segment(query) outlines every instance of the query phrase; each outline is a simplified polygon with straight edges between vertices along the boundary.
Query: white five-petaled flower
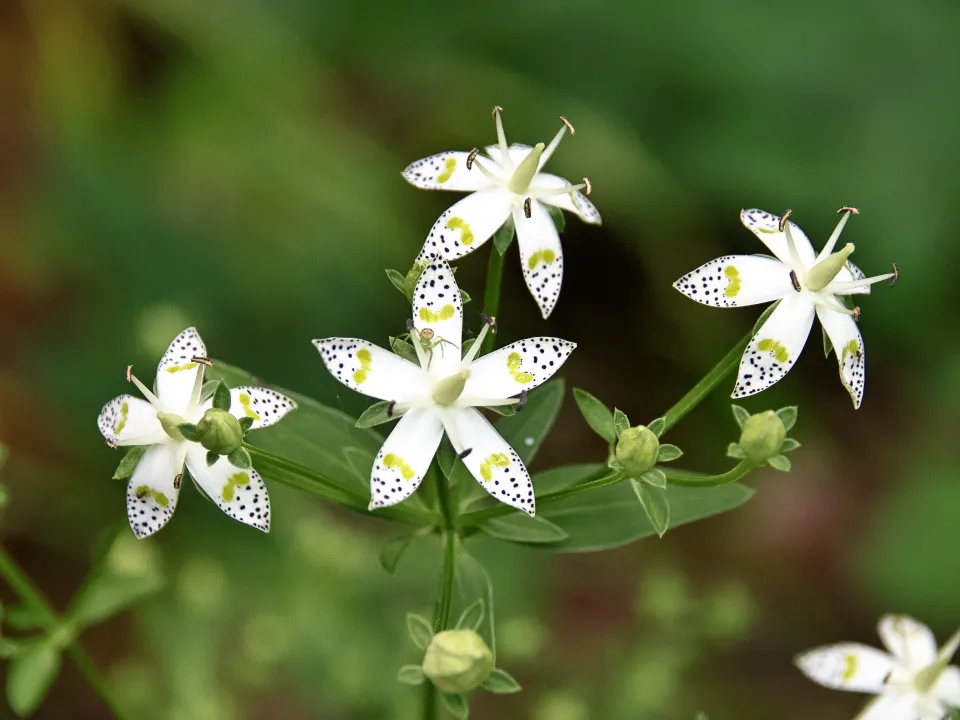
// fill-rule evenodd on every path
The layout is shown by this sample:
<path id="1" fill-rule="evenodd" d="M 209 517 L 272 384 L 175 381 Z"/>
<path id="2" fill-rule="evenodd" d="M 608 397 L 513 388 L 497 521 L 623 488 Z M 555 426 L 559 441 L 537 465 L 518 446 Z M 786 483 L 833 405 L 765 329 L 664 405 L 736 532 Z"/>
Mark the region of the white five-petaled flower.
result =
<path id="1" fill-rule="evenodd" d="M 795 662 L 802 672 L 815 682 L 830 688 L 878 695 L 859 716 L 857 720 L 941 720 L 950 709 L 960 707 L 960 668 L 947 665 L 960 643 L 959 631 L 938 651 L 933 633 L 926 626 L 907 616 L 886 615 L 880 620 L 878 630 L 881 640 L 889 652 L 884 652 L 865 645 L 846 643 L 817 648 L 798 656 Z"/>
<path id="2" fill-rule="evenodd" d="M 449 261 L 463 257 L 485 243 L 512 214 L 516 230 L 524 278 L 545 319 L 550 315 L 559 297 L 563 273 L 563 256 L 558 232 L 543 202 L 571 212 L 586 222 L 600 225 L 600 214 L 580 189 L 590 190 L 589 180 L 574 186 L 562 177 L 540 172 L 568 130 L 573 134 L 573 127 L 562 117 L 563 125 L 548 146 L 540 143 L 533 147 L 519 144 L 507 145 L 499 107 L 494 109 L 499 144 L 485 147 L 486 156 L 477 157 L 477 152 L 445 152 L 414 162 L 403 171 L 404 179 L 420 188 L 473 192 L 443 213 L 430 230 L 420 257 L 440 256 Z"/>
<path id="3" fill-rule="evenodd" d="M 741 211 L 741 222 L 762 241 L 776 257 L 757 255 L 734 255 L 718 258 L 683 276 L 673 284 L 681 293 L 701 303 L 717 307 L 738 307 L 779 301 L 778 305 L 751 340 L 741 359 L 738 377 L 732 398 L 748 396 L 766 389 L 784 377 L 795 362 L 807 340 L 816 314 L 835 349 L 841 379 L 857 409 L 861 404 L 865 382 L 865 349 L 857 324 L 859 309 L 849 309 L 838 296 L 869 293 L 872 283 L 897 278 L 896 272 L 867 278 L 848 258 L 855 248 L 851 243 L 834 254 L 834 247 L 849 216 L 859 211 L 844 207 L 838 225 L 820 253 L 816 254 L 808 238 L 796 224 L 778 216 L 756 209 Z"/>
<path id="4" fill-rule="evenodd" d="M 255 470 L 236 467 L 222 456 L 210 467 L 207 463 L 207 450 L 199 443 L 185 440 L 177 427 L 184 423 L 196 424 L 212 406 L 212 399 L 200 402 L 207 351 L 197 331 L 191 327 L 179 334 L 168 347 L 157 368 L 156 395 L 128 371 L 129 380 L 138 386 L 147 401 L 123 394 L 105 405 L 98 418 L 98 427 L 108 443 L 114 446 L 148 446 L 129 481 L 127 491 L 127 508 L 130 525 L 138 538 L 147 537 L 163 527 L 173 515 L 182 483 L 184 463 L 199 487 L 230 517 L 266 532 L 270 526 L 270 505 L 266 485 Z M 230 390 L 231 400 L 230 413 L 238 418 L 251 417 L 253 421 L 250 430 L 272 425 L 297 406 L 294 401 L 275 391 L 257 387 L 237 387 Z"/>
<path id="5" fill-rule="evenodd" d="M 420 276 L 413 296 L 413 343 L 420 361 L 418 365 L 362 339 L 332 338 L 313 341 L 330 373 L 346 386 L 368 396 L 393 403 L 391 411 L 402 415 L 373 462 L 370 509 L 394 505 L 409 497 L 422 482 L 445 431 L 454 449 L 481 486 L 496 499 L 534 516 L 535 502 L 531 479 L 520 457 L 476 408 L 514 404 L 522 394 L 538 386 L 553 375 L 577 345 L 557 338 L 539 337 L 517 342 L 480 358 L 476 357 L 489 326 L 485 326 L 466 355 L 461 353 L 463 311 L 460 293 L 452 271 L 444 259 L 433 258 Z M 433 347 L 424 349 L 418 338 L 432 338 Z"/>

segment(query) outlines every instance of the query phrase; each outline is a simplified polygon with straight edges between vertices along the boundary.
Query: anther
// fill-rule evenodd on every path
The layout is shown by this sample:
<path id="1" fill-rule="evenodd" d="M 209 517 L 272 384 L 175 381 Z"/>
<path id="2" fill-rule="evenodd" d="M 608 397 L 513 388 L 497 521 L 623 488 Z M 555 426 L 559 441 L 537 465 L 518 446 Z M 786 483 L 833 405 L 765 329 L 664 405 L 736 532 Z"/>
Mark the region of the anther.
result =
<path id="1" fill-rule="evenodd" d="M 126 381 L 128 382 L 132 382 L 132 373 L 133 365 L 128 365 L 126 369 Z"/>
<path id="2" fill-rule="evenodd" d="M 792 213 L 792 209 L 788 209 L 784 211 L 784 212 L 779 221 L 779 231 L 784 232 L 786 228 L 788 219 Z"/>
<path id="3" fill-rule="evenodd" d="M 406 323 L 406 328 L 408 332 L 411 332 L 414 328 L 414 320 L 411 318 L 407 318 Z"/>
<path id="4" fill-rule="evenodd" d="M 180 490 L 182 483 L 182 473 L 176 475 L 173 481 L 173 486 L 175 490 Z"/>
<path id="5" fill-rule="evenodd" d="M 525 388 L 519 395 L 518 401 L 515 406 L 516 413 L 522 411 L 527 403 L 528 399 L 528 392 Z"/>
<path id="6" fill-rule="evenodd" d="M 493 108 L 492 112 L 492 116 L 496 116 L 498 114 L 503 112 L 503 108 L 502 107 L 497 105 Z"/>
<path id="7" fill-rule="evenodd" d="M 893 276 L 890 282 L 891 287 L 897 284 L 899 276 L 899 272 L 896 263 L 892 263 Z"/>
<path id="8" fill-rule="evenodd" d="M 837 214 L 841 214 L 847 212 L 855 215 L 859 215 L 860 213 L 859 209 L 855 207 L 851 206 L 842 206 L 837 212 Z"/>
<path id="9" fill-rule="evenodd" d="M 524 200 L 523 208 L 525 217 L 529 219 L 532 217 L 532 201 L 529 197 Z"/>
<path id="10" fill-rule="evenodd" d="M 427 341 L 432 340 L 435 335 L 434 329 L 428 328 L 423 328 L 419 334 L 421 339 Z"/>
<path id="11" fill-rule="evenodd" d="M 116 450 L 118 446 L 114 443 L 108 440 L 106 441 L 105 442 L 106 446 L 112 450 Z"/>
<path id="12" fill-rule="evenodd" d="M 388 403 L 386 410 L 387 417 L 392 417 L 394 412 L 397 401 L 393 400 Z"/>
<path id="13" fill-rule="evenodd" d="M 559 118 L 569 131 L 571 135 L 575 134 L 575 129 L 573 125 L 563 115 Z"/>
<path id="14" fill-rule="evenodd" d="M 800 282 L 796 273 L 793 269 L 790 272 L 790 279 L 794 288 L 797 292 L 801 292 L 802 288 Z"/>
<path id="15" fill-rule="evenodd" d="M 195 356 L 191 358 L 191 362 L 194 362 L 208 367 L 212 367 L 214 365 L 213 361 L 207 358 L 200 356 Z"/>
<path id="16" fill-rule="evenodd" d="M 852 315 L 855 321 L 859 321 L 861 316 L 861 310 L 859 306 L 855 306 L 852 311 Z"/>
<path id="17" fill-rule="evenodd" d="M 463 460 L 471 454 L 473 450 L 473 448 L 467 448 L 462 452 L 458 454 L 458 459 Z"/>
<path id="18" fill-rule="evenodd" d="M 466 160 L 466 167 L 469 171 L 472 169 L 473 163 L 479 153 L 479 148 L 476 147 L 471 150 Z"/>
<path id="19" fill-rule="evenodd" d="M 592 191 L 592 185 L 587 177 L 582 177 L 582 181 L 585 186 L 585 195 L 590 195 Z"/>
<path id="20" fill-rule="evenodd" d="M 481 313 L 481 317 L 485 324 L 489 326 L 490 330 L 493 334 L 497 334 L 497 325 L 496 318 L 489 315 L 485 313 Z"/>

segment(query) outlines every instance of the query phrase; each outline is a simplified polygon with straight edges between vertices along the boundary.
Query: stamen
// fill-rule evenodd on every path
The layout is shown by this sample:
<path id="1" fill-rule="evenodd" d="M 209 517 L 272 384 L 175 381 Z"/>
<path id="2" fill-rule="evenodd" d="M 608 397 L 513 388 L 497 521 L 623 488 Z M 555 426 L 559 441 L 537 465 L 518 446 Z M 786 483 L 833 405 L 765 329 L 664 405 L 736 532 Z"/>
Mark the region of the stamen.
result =
<path id="1" fill-rule="evenodd" d="M 502 185 L 504 181 L 487 168 L 481 163 L 479 158 L 474 158 L 473 163 L 482 174 L 493 182 L 498 185 Z M 509 166 L 505 166 L 508 170 L 512 168 L 512 162 Z"/>
<path id="2" fill-rule="evenodd" d="M 893 277 L 890 283 L 891 287 L 897 284 L 899 276 L 899 272 L 896 263 L 892 263 L 893 273 Z"/>
<path id="3" fill-rule="evenodd" d="M 191 362 L 194 362 L 208 367 L 212 367 L 214 365 L 213 361 L 207 358 L 199 356 L 195 356 L 191 358 Z"/>
<path id="4" fill-rule="evenodd" d="M 855 321 L 859 321 L 861 317 L 861 310 L 859 306 L 855 306 L 857 307 L 854 307 L 851 313 Z"/>
<path id="5" fill-rule="evenodd" d="M 842 216 L 838 224 L 825 245 L 815 260 L 815 264 L 819 262 L 833 252 L 835 246 L 846 223 L 852 214 L 859 215 L 859 210 L 848 206 L 844 206 L 837 211 Z"/>
<path id="6" fill-rule="evenodd" d="M 125 377 L 127 382 L 132 382 L 132 373 L 133 365 L 128 365 L 126 369 L 126 373 Z"/>
<path id="7" fill-rule="evenodd" d="M 790 277 L 792 284 L 794 288 L 797 292 L 801 292 L 802 288 L 796 272 L 792 269 L 790 272 Z"/>
<path id="8" fill-rule="evenodd" d="M 179 490 L 181 488 L 183 475 L 181 473 L 176 475 L 173 482 L 173 486 L 175 490 Z"/>
<path id="9" fill-rule="evenodd" d="M 508 170 L 513 170 L 513 165 L 512 160 L 509 154 L 508 146 L 504 130 L 501 116 L 503 109 L 499 106 L 494 106 L 492 113 L 495 119 L 498 141 L 501 154 L 501 165 Z"/>
<path id="10" fill-rule="evenodd" d="M 828 286 L 827 291 L 834 294 L 843 295 L 849 294 L 853 290 L 890 279 L 892 285 L 896 283 L 898 275 L 895 267 L 895 272 L 852 281 L 834 282 Z"/>
<path id="11" fill-rule="evenodd" d="M 522 411 L 527 403 L 528 399 L 528 392 L 525 388 L 519 395 L 519 397 L 515 407 L 516 412 Z"/>
<path id="12" fill-rule="evenodd" d="M 132 374 L 133 365 L 127 367 L 127 377 L 128 381 L 134 384 L 151 404 L 156 409 L 160 410 L 162 406 L 159 398 L 140 381 L 137 377 Z"/>
<path id="13" fill-rule="evenodd" d="M 536 189 L 535 193 L 538 197 L 568 194 L 581 189 L 587 189 L 585 194 L 589 195 L 592 188 L 587 178 L 583 178 L 586 182 L 574 185 L 568 184 L 559 188 Z"/>
<path id="14" fill-rule="evenodd" d="M 837 214 L 848 213 L 857 215 L 861 214 L 858 208 L 851 206 L 842 206 L 837 212 Z"/>
<path id="15" fill-rule="evenodd" d="M 496 318 L 489 315 L 485 313 L 481 313 L 481 317 L 486 325 L 490 326 L 492 334 L 496 334 L 498 329 Z"/>
<path id="16" fill-rule="evenodd" d="M 406 323 L 406 328 L 408 332 L 412 332 L 414 328 L 414 320 L 411 318 L 407 318 Z"/>
<path id="17" fill-rule="evenodd" d="M 585 195 L 589 196 L 592 191 L 592 185 L 587 177 L 583 177 L 582 182 L 585 187 Z"/>
<path id="18" fill-rule="evenodd" d="M 386 411 L 387 417 L 392 417 L 397 401 L 394 400 L 389 402 Z"/>
<path id="19" fill-rule="evenodd" d="M 118 446 L 114 443 L 108 440 L 106 441 L 105 442 L 106 446 L 112 450 L 116 450 Z"/>
<path id="20" fill-rule="evenodd" d="M 569 130 L 572 135 L 574 133 L 574 129 L 571 123 L 565 118 L 561 116 L 561 120 L 563 125 L 548 145 L 539 159 L 538 170 L 544 166 L 558 146 L 563 138 L 564 134 Z"/>
<path id="21" fill-rule="evenodd" d="M 529 219 L 532 217 L 532 201 L 529 197 L 524 200 L 523 208 L 525 217 Z"/>
<path id="22" fill-rule="evenodd" d="M 782 215 L 779 221 L 779 231 L 784 233 L 789 218 L 792 213 L 792 209 L 786 209 Z"/>
<path id="23" fill-rule="evenodd" d="M 781 217 L 779 223 L 779 228 L 781 232 L 785 232 L 788 248 L 794 268 L 803 268 L 795 242 L 792 235 L 791 225 L 788 221 L 789 216 L 792 214 L 792 210 L 787 209 Z"/>
<path id="24" fill-rule="evenodd" d="M 473 450 L 473 448 L 468 448 L 458 454 L 458 459 L 463 460 L 471 454 Z"/>
<path id="25" fill-rule="evenodd" d="M 466 162 L 466 166 L 468 170 L 472 170 L 473 163 L 479 153 L 479 148 L 474 147 L 467 157 Z"/>
<path id="26" fill-rule="evenodd" d="M 482 314 L 484 325 L 473 344 L 462 360 L 463 365 L 469 365 L 478 355 L 487 333 L 492 330 L 496 335 L 496 320 L 485 314 Z"/>
<path id="27" fill-rule="evenodd" d="M 573 125 L 563 116 L 559 116 L 559 118 L 567 128 L 571 135 L 575 134 L 575 129 Z"/>

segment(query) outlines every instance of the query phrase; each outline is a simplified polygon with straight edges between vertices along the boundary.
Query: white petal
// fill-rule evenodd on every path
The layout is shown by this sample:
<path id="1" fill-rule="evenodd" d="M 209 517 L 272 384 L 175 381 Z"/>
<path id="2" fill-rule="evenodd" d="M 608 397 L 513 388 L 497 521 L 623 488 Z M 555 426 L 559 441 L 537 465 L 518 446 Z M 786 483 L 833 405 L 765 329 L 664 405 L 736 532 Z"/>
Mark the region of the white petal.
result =
<path id="1" fill-rule="evenodd" d="M 146 401 L 126 394 L 113 399 L 103 407 L 98 418 L 98 426 L 102 434 L 107 441 L 116 445 L 129 445 L 152 444 L 164 442 L 167 438 L 157 418 L 157 410 Z"/>
<path id="2" fill-rule="evenodd" d="M 882 616 L 878 624 L 878 633 L 883 643 L 894 656 L 909 669 L 917 671 L 931 664 L 936 658 L 938 653 L 935 637 L 929 628 L 911 617 L 904 615 L 890 615 Z"/>
<path id="3" fill-rule="evenodd" d="M 790 268 L 777 260 L 761 256 L 729 255 L 709 262 L 682 277 L 674 283 L 674 288 L 695 301 L 715 307 L 739 307 L 771 302 L 796 292 L 790 277 Z"/>
<path id="4" fill-rule="evenodd" d="M 280 393 L 266 388 L 249 386 L 231 388 L 231 403 L 230 412 L 239 419 L 248 416 L 254 419 L 251 429 L 260 429 L 274 424 L 289 412 L 297 407 L 296 403 L 291 399 Z"/>
<path id="5" fill-rule="evenodd" d="M 404 403 L 429 397 L 430 392 L 425 373 L 416 365 L 365 340 L 349 338 L 328 338 L 313 341 L 329 371 L 341 382 L 348 387 L 369 396 L 384 400 L 393 400 Z"/>
<path id="6" fill-rule="evenodd" d="M 446 377 L 458 371 L 461 359 L 463 309 L 461 296 L 453 272 L 445 260 L 439 259 L 427 266 L 420 276 L 413 297 L 413 319 L 416 332 L 428 328 L 434 331 L 433 343 L 438 343 L 429 352 L 428 366 L 437 377 Z"/>
<path id="7" fill-rule="evenodd" d="M 542 202 L 561 208 L 575 214 L 583 221 L 592 224 L 601 225 L 602 221 L 599 212 L 587 196 L 578 190 L 570 193 L 558 194 L 540 194 L 540 190 L 551 190 L 570 186 L 569 182 L 558 176 L 546 173 L 538 173 L 534 178 L 530 192 Z"/>
<path id="8" fill-rule="evenodd" d="M 500 401 L 516 396 L 524 390 L 532 390 L 550 378 L 562 365 L 576 347 L 575 343 L 553 337 L 536 337 L 514 343 L 482 357 L 469 365 L 470 375 L 457 405 L 462 406 L 496 405 Z"/>
<path id="9" fill-rule="evenodd" d="M 519 456 L 480 413 L 472 408 L 454 408 L 443 411 L 442 418 L 450 440 L 458 454 L 470 451 L 462 460 L 473 476 L 488 493 L 496 499 L 531 515 L 535 515 L 535 501 L 532 483 L 528 472 Z"/>
<path id="10" fill-rule="evenodd" d="M 779 259 L 788 265 L 793 265 L 785 233 L 779 231 L 780 217 L 758 209 L 741 210 L 741 220 L 744 226 L 755 234 L 771 251 Z M 796 224 L 790 221 L 791 233 L 804 269 L 809 269 L 815 260 L 816 254 L 808 238 Z"/>
<path id="11" fill-rule="evenodd" d="M 953 666 L 947 666 L 943 671 L 932 689 L 932 693 L 942 702 L 953 707 L 960 707 L 960 668 Z"/>
<path id="12" fill-rule="evenodd" d="M 508 149 L 508 153 L 515 169 L 530 151 L 532 147 L 528 145 L 519 143 L 511 143 Z M 503 165 L 502 156 L 498 145 L 489 145 L 484 148 L 486 154 L 501 166 Z"/>
<path id="13" fill-rule="evenodd" d="M 187 468 L 194 479 L 206 495 L 225 513 L 232 518 L 265 532 L 270 532 L 270 503 L 267 489 L 262 479 L 254 469 L 242 469 L 235 466 L 222 456 L 212 466 L 208 466 L 206 460 L 206 450 L 197 443 L 190 443 L 186 458 Z"/>
<path id="14" fill-rule="evenodd" d="M 153 534 L 165 525 L 171 518 L 176 506 L 182 481 L 182 469 L 186 450 L 185 443 L 164 442 L 149 447 L 139 462 L 128 484 L 127 491 L 127 510 L 129 522 L 136 536 L 141 539 Z"/>
<path id="15" fill-rule="evenodd" d="M 419 486 L 436 452 L 443 434 L 443 428 L 436 408 L 417 407 L 410 410 L 401 418 L 382 446 L 374 461 L 371 477 L 371 496 L 370 509 L 394 505 L 408 498 Z"/>
<path id="16" fill-rule="evenodd" d="M 492 186 L 492 182 L 475 165 L 468 170 L 467 165 L 468 152 L 451 151 L 431 156 L 412 163 L 402 173 L 404 178 L 411 184 L 420 188 L 459 191 L 474 191 Z M 481 162 L 485 162 L 485 167 L 499 176 L 503 176 L 504 172 L 497 164 L 481 157 Z"/>
<path id="17" fill-rule="evenodd" d="M 866 279 L 865 273 L 859 268 L 848 260 L 845 265 L 840 271 L 833 282 L 848 282 Z M 847 291 L 843 294 L 870 294 L 871 290 L 871 286 L 868 285 Z"/>
<path id="18" fill-rule="evenodd" d="M 173 340 L 159 363 L 156 381 L 158 397 L 168 411 L 179 414 L 184 414 L 189 405 L 198 380 L 198 373 L 202 379 L 204 365 L 192 361 L 194 357 L 206 357 L 206 348 L 195 328 L 191 327 L 183 331 Z"/>
<path id="19" fill-rule="evenodd" d="M 506 191 L 498 188 L 478 191 L 460 200 L 443 213 L 430 230 L 419 257 L 423 258 L 432 255 L 439 255 L 448 260 L 454 260 L 464 256 L 482 246 L 506 220 L 513 205 L 513 196 Z"/>
<path id="20" fill-rule="evenodd" d="M 919 716 L 915 709 L 914 702 L 911 697 L 891 693 L 882 695 L 869 703 L 860 714 L 856 716 L 855 720 L 918 720 Z"/>
<path id="21" fill-rule="evenodd" d="M 887 677 L 894 667 L 893 659 L 881 651 L 864 645 L 852 643 L 844 643 L 817 648 L 799 655 L 795 660 L 797 667 L 810 679 L 829 688 L 859 692 L 879 693 L 883 690 Z"/>
<path id="22" fill-rule="evenodd" d="M 865 347 L 857 323 L 852 316 L 843 314 L 819 305 L 815 310 L 832 344 L 838 361 L 841 381 L 851 397 L 855 408 L 860 408 L 865 388 Z"/>
<path id="23" fill-rule="evenodd" d="M 513 212 L 524 278 L 529 289 L 539 306 L 543 317 L 547 318 L 555 307 L 561 289 L 563 274 L 563 255 L 558 232 L 546 208 L 538 201 L 531 200 L 531 217 L 527 218 L 522 208 L 515 208 Z"/>
<path id="24" fill-rule="evenodd" d="M 752 395 L 765 390 L 784 377 L 796 361 L 808 337 L 814 316 L 814 309 L 809 299 L 802 294 L 794 293 L 784 298 L 751 340 L 741 359 L 738 377 L 732 397 L 737 398 Z"/>

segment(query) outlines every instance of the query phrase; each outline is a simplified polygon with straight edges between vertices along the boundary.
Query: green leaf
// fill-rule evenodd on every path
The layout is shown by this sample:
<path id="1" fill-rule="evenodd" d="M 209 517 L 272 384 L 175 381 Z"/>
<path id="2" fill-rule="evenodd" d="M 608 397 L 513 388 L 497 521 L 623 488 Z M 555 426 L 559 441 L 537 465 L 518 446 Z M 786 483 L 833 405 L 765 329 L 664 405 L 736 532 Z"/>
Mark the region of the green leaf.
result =
<path id="1" fill-rule="evenodd" d="M 615 407 L 613 415 L 615 430 L 617 437 L 630 428 L 630 422 L 626 413 L 616 408 Z"/>
<path id="2" fill-rule="evenodd" d="M 670 508 L 668 496 L 666 489 L 652 486 L 632 478 L 631 485 L 650 522 L 661 538 L 666 532 L 670 523 Z"/>
<path id="3" fill-rule="evenodd" d="M 485 521 L 478 526 L 481 531 L 492 537 L 511 542 L 520 543 L 552 543 L 567 539 L 567 534 L 564 530 L 548 520 L 541 517 L 530 517 L 525 513 L 518 512 L 490 519 Z"/>
<path id="4" fill-rule="evenodd" d="M 466 305 L 468 303 L 472 300 L 471 296 L 464 290 L 460 288 L 460 292 L 462 305 Z"/>
<path id="5" fill-rule="evenodd" d="M 215 391 L 220 381 L 218 380 L 208 380 L 203 384 L 199 401 L 201 404 L 212 398 Z"/>
<path id="6" fill-rule="evenodd" d="M 246 414 L 244 417 L 238 419 L 238 423 L 245 435 L 250 430 L 255 421 L 254 418 Z"/>
<path id="7" fill-rule="evenodd" d="M 731 408 L 733 415 L 738 427 L 742 429 L 749 418 L 751 414 L 743 407 L 732 403 Z"/>
<path id="8" fill-rule="evenodd" d="M 732 442 L 728 444 L 726 455 L 729 457 L 737 459 L 744 459 L 746 456 L 745 452 L 739 444 L 740 443 Z"/>
<path id="9" fill-rule="evenodd" d="M 477 631 L 491 650 L 495 661 L 497 652 L 496 645 L 493 584 L 484 566 L 467 551 L 462 542 L 457 541 L 455 564 L 456 571 L 455 580 L 459 602 L 459 607 L 466 608 L 479 598 L 484 600 L 485 620 Z"/>
<path id="10" fill-rule="evenodd" d="M 229 463 L 240 469 L 250 469 L 252 466 L 252 461 L 249 452 L 244 448 L 242 447 L 230 453 L 227 457 Z"/>
<path id="11" fill-rule="evenodd" d="M 825 358 L 829 357 L 833 349 L 832 342 L 829 337 L 825 329 L 821 325 L 822 337 L 823 349 Z"/>
<path id="12" fill-rule="evenodd" d="M 455 717 L 461 720 L 464 720 L 469 717 L 469 709 L 467 700 L 463 695 L 452 693 L 441 693 L 441 700 L 442 704 L 447 711 Z"/>
<path id="13" fill-rule="evenodd" d="M 396 410 L 396 403 L 388 401 L 380 401 L 371 405 L 360 415 L 355 424 L 357 428 L 367 428 L 393 421 L 398 419 L 402 414 Z"/>
<path id="14" fill-rule="evenodd" d="M 564 398 L 565 388 L 563 379 L 559 378 L 546 383 L 531 393 L 525 408 L 514 415 L 506 417 L 497 422 L 495 427 L 500 434 L 514 449 L 526 465 L 532 462 L 543 441 L 553 426 L 560 411 Z"/>
<path id="15" fill-rule="evenodd" d="M 217 386 L 214 392 L 213 399 L 213 407 L 220 410 L 229 411 L 231 404 L 231 394 L 229 389 L 225 383 L 222 380 Z"/>
<path id="16" fill-rule="evenodd" d="M 395 574 L 400 559 L 416 537 L 415 533 L 389 541 L 380 552 L 379 559 L 380 565 L 387 573 L 391 575 Z"/>
<path id="17" fill-rule="evenodd" d="M 208 467 L 211 467 L 218 462 L 220 456 L 214 451 L 208 451 L 206 454 L 206 463 Z"/>
<path id="18" fill-rule="evenodd" d="M 788 432 L 793 428 L 797 420 L 798 412 L 798 406 L 787 406 L 776 411 L 777 416 L 781 419 L 786 430 Z"/>
<path id="19" fill-rule="evenodd" d="M 461 614 L 456 624 L 456 629 L 467 629 L 476 631 L 480 626 L 483 620 L 484 614 L 484 602 L 482 598 L 477 600 L 465 608 Z"/>
<path id="20" fill-rule="evenodd" d="M 60 651 L 47 641 L 25 648 L 18 656 L 11 661 L 8 672 L 7 685 L 7 697 L 10 707 L 17 716 L 25 717 L 33 713 L 42 702 L 49 688 L 59 672 L 61 662 Z"/>
<path id="21" fill-rule="evenodd" d="M 148 445 L 141 445 L 137 446 L 133 446 L 125 453 L 112 478 L 120 480 L 131 478 L 139 462 L 143 455 L 149 447 Z"/>
<path id="22" fill-rule="evenodd" d="M 543 203 L 548 211 L 557 229 L 558 233 L 563 233 L 565 229 L 565 216 L 562 210 L 558 207 L 545 203 Z"/>
<path id="23" fill-rule="evenodd" d="M 767 459 L 767 465 L 774 469 L 783 472 L 789 472 L 791 469 L 791 463 L 788 458 L 781 454 L 782 455 L 776 455 Z"/>
<path id="24" fill-rule="evenodd" d="M 801 444 L 796 440 L 792 438 L 786 438 L 782 444 L 780 450 L 781 454 L 793 451 L 801 447 Z"/>
<path id="25" fill-rule="evenodd" d="M 675 460 L 682 456 L 683 454 L 682 450 L 677 446 L 672 444 L 661 444 L 659 447 L 657 459 L 658 462 L 667 462 Z"/>
<path id="26" fill-rule="evenodd" d="M 427 620 L 420 616 L 413 613 L 408 613 L 406 617 L 406 622 L 409 635 L 414 644 L 421 650 L 426 650 L 433 636 L 432 625 Z"/>
<path id="27" fill-rule="evenodd" d="M 667 484 L 666 476 L 663 471 L 656 468 L 653 468 L 641 474 L 637 479 L 653 487 L 661 489 L 666 488 Z"/>
<path id="28" fill-rule="evenodd" d="M 445 478 L 449 479 L 456 463 L 458 458 L 455 450 L 447 437 L 445 435 L 442 439 L 436 455 L 436 459 L 442 473 Z"/>
<path id="29" fill-rule="evenodd" d="M 513 218 L 511 214 L 507 219 L 505 223 L 498 229 L 494 235 L 494 245 L 497 251 L 501 256 L 505 254 L 510 245 L 513 242 L 515 231 Z"/>
<path id="30" fill-rule="evenodd" d="M 461 355 L 462 357 L 467 355 L 475 342 L 476 342 L 476 337 L 472 337 L 464 340 L 461 347 Z"/>
<path id="31" fill-rule="evenodd" d="M 481 686 L 490 693 L 501 694 L 509 694 L 518 692 L 522 689 L 519 683 L 507 672 L 499 668 L 495 668 Z"/>
<path id="32" fill-rule="evenodd" d="M 665 418 L 661 417 L 650 422 L 646 427 L 652 432 L 659 438 L 664 432 L 666 423 Z"/>
<path id="33" fill-rule="evenodd" d="M 373 462 L 376 456 L 358 448 L 348 447 L 343 449 L 343 454 L 345 459 L 353 472 L 356 479 L 365 486 L 368 486 L 371 478 Z"/>
<path id="34" fill-rule="evenodd" d="M 21 632 L 41 629 L 44 625 L 43 621 L 32 607 L 25 605 L 17 605 L 11 608 L 4 608 L 4 616 L 3 621 L 8 627 Z"/>
<path id="35" fill-rule="evenodd" d="M 537 516 L 547 519 L 564 529 L 569 536 L 566 540 L 550 545 L 532 546 L 559 552 L 592 552 L 619 547 L 657 533 L 652 525 L 630 484 L 624 482 L 579 494 L 548 504 L 541 504 Z M 666 492 L 671 512 L 671 527 L 675 527 L 734 509 L 748 502 L 754 491 L 738 482 L 717 487 L 695 488 L 669 485 Z M 539 494 L 544 493 L 544 487 L 537 485 Z"/>
<path id="36" fill-rule="evenodd" d="M 425 681 L 425 677 L 420 666 L 416 665 L 405 665 L 398 670 L 397 679 L 400 683 L 413 686 L 420 685 Z"/>
<path id="37" fill-rule="evenodd" d="M 605 466 L 599 463 L 584 463 L 558 467 L 543 471 L 534 475 L 532 480 L 538 496 L 553 492 L 573 486 L 588 478 Z"/>
<path id="38" fill-rule="evenodd" d="M 405 275 L 394 269 L 385 269 L 386 275 L 391 283 L 405 298 L 409 300 L 404 283 Z"/>
<path id="39" fill-rule="evenodd" d="M 616 433 L 613 414 L 604 403 L 588 392 L 579 388 L 573 388 L 573 395 L 582 415 L 591 429 L 608 443 L 612 445 L 616 440 Z"/>
<path id="40" fill-rule="evenodd" d="M 414 346 L 409 342 L 401 338 L 390 336 L 389 343 L 392 351 L 399 356 L 413 363 L 419 367 L 420 363 Z"/>
<path id="41" fill-rule="evenodd" d="M 193 442 L 199 442 L 201 438 L 201 435 L 196 425 L 191 423 L 182 423 L 177 426 L 180 432 L 186 440 Z"/>
<path id="42" fill-rule="evenodd" d="M 4 659 L 8 660 L 14 658 L 22 651 L 22 647 L 19 642 L 5 638 L 0 638 L 0 659 Z"/>

